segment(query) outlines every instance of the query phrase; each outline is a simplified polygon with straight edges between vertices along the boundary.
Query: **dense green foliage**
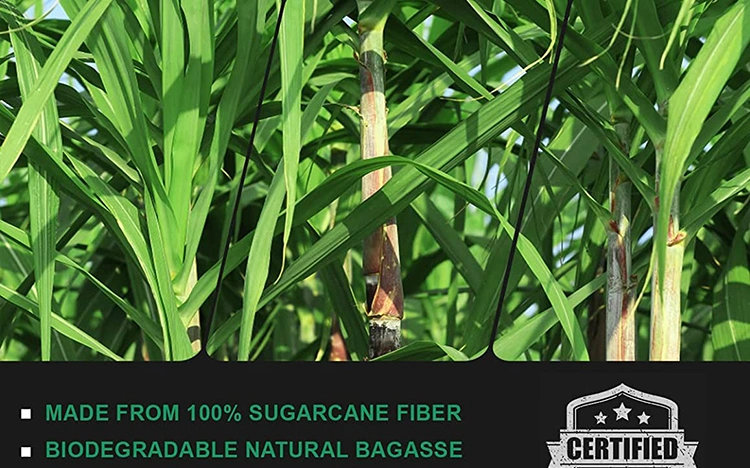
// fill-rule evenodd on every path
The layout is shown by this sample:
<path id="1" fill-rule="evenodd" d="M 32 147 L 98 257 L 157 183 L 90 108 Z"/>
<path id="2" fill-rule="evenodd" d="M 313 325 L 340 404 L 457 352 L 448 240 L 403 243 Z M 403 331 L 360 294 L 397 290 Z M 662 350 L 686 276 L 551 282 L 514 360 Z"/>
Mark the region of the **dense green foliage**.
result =
<path id="1" fill-rule="evenodd" d="M 336 317 L 352 360 L 368 355 L 361 242 L 393 215 L 397 217 L 404 293 L 403 348 L 378 359 L 467 360 L 487 351 L 521 195 L 566 2 L 555 0 L 398 0 L 385 26 L 386 92 L 391 157 L 360 160 L 357 7 L 355 0 L 288 0 L 246 184 L 238 183 L 278 13 L 276 0 L 61 0 L 64 13 L 29 22 L 43 10 L 30 0 L 0 0 L 0 135 L 0 360 L 184 360 L 201 347 L 218 359 L 283 360 L 327 360 Z M 750 68 L 750 0 L 576 0 L 510 281 L 494 353 L 508 360 L 585 360 L 602 358 L 607 276 L 605 257 L 611 218 L 608 182 L 611 161 L 632 184 L 630 223 L 638 360 L 648 360 L 653 280 L 669 279 L 668 245 L 681 248 L 681 360 L 750 360 L 750 208 Z M 217 313 L 206 344 L 196 338 L 210 311 L 225 235 L 234 236 Z M 386 165 L 393 166 L 393 177 L 375 196 L 361 201 L 361 176 Z M 615 99 L 630 115 L 623 146 L 610 114 Z M 653 227 L 666 225 L 674 195 L 679 199 L 679 233 Z M 232 204 L 239 188 L 241 203 L 235 231 L 228 233 Z"/>

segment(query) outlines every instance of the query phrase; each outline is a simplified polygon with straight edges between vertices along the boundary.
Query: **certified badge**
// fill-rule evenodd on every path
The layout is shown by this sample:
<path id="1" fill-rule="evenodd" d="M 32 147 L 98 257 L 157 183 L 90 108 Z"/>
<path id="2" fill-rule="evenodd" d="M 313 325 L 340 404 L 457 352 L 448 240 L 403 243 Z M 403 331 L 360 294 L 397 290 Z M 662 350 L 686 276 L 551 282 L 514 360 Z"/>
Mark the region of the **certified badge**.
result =
<path id="1" fill-rule="evenodd" d="M 560 441 L 547 442 L 551 457 L 549 468 L 604 467 L 634 467 L 647 466 L 652 468 L 683 467 L 696 468 L 693 458 L 699 442 L 685 442 L 684 431 L 678 428 L 678 407 L 675 402 L 666 398 L 641 392 L 622 384 L 612 389 L 573 400 L 567 405 L 566 429 L 560 431 Z"/>

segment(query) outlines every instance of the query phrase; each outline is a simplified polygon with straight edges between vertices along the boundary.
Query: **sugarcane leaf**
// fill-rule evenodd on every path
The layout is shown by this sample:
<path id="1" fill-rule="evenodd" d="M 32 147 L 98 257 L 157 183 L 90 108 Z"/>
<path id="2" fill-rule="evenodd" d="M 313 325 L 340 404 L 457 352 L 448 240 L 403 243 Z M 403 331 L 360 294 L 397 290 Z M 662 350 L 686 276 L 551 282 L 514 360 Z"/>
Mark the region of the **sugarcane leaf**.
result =
<path id="1" fill-rule="evenodd" d="M 362 28 L 373 29 L 382 28 L 392 10 L 397 4 L 397 0 L 357 0 L 357 4 L 359 12 L 358 22 Z"/>
<path id="2" fill-rule="evenodd" d="M 251 342 L 255 316 L 261 304 L 259 303 L 268 278 L 271 258 L 271 245 L 274 234 L 274 228 L 279 215 L 286 191 L 284 184 L 285 178 L 283 159 L 277 168 L 271 184 L 259 218 L 248 256 L 247 267 L 245 278 L 240 328 L 238 360 L 247 361 L 251 355 L 249 346 Z"/>
<path id="3" fill-rule="evenodd" d="M 637 121 L 642 125 L 652 141 L 659 143 L 663 141 L 665 133 L 665 121 L 655 110 L 653 104 L 628 76 L 622 76 L 619 81 L 621 97 Z M 591 58 L 599 55 L 602 50 L 592 39 L 593 34 L 587 38 L 573 29 L 569 29 L 565 41 L 565 47 L 569 50 L 582 62 L 586 62 Z M 548 13 L 542 5 L 536 2 L 528 2 L 524 0 L 508 0 L 508 3 L 514 6 L 545 31 L 550 31 L 550 25 Z M 618 66 L 610 54 L 604 54 L 594 61 L 588 64 L 586 68 L 594 71 L 603 79 L 613 83 L 617 82 Z M 612 50 L 615 50 L 621 38 L 614 42 Z"/>
<path id="4" fill-rule="evenodd" d="M 750 168 L 743 171 L 731 179 L 723 182 L 707 197 L 702 197 L 699 203 L 693 206 L 684 219 L 685 230 L 687 239 L 693 238 L 702 227 L 717 213 L 724 208 L 729 201 L 736 195 L 742 191 L 750 189 Z"/>
<path id="5" fill-rule="evenodd" d="M 146 314 L 132 306 L 119 296 L 89 271 L 80 265 L 74 260 L 67 256 L 60 253 L 56 253 L 56 260 L 62 264 L 80 272 L 107 297 L 116 305 L 119 307 L 139 325 L 139 327 L 157 343 L 161 343 L 162 339 L 161 332 L 158 325 Z M 0 219 L 0 231 L 6 238 L 11 240 L 18 246 L 26 250 L 30 250 L 29 236 L 23 231 Z"/>
<path id="6" fill-rule="evenodd" d="M 153 289 L 155 298 L 160 307 L 160 315 L 164 337 L 166 356 L 167 360 L 183 361 L 191 358 L 195 354 L 188 336 L 186 324 L 182 322 L 178 313 L 176 296 L 172 286 L 172 278 L 168 266 L 167 238 L 163 233 L 163 229 L 157 218 L 155 203 L 151 194 L 147 192 L 145 199 L 146 223 L 154 268 L 153 272 L 155 277 Z"/>
<path id="7" fill-rule="evenodd" d="M 30 230 L 34 264 L 34 272 L 39 308 L 41 348 L 41 361 L 49 361 L 51 357 L 51 345 L 52 333 L 51 320 L 55 272 L 54 265 L 56 228 L 60 202 L 57 185 L 52 177 L 42 168 L 33 162 L 29 167 Z M 21 30 L 10 34 L 17 65 L 19 84 L 23 101 L 28 102 L 39 79 L 41 69 L 45 60 L 42 49 L 35 36 L 19 28 L 14 15 L 22 16 L 17 10 L 9 12 L 4 8 L 0 8 L 3 17 L 10 27 Z M 56 102 L 51 97 L 45 104 L 33 134 L 36 139 L 46 145 L 51 151 L 53 157 L 58 160 L 62 160 L 62 140 L 59 126 Z"/>
<path id="8" fill-rule="evenodd" d="M 686 27 L 690 20 L 690 16 L 689 14 L 696 0 L 683 0 L 677 17 L 674 23 L 665 48 L 660 59 L 660 68 L 664 68 L 665 61 L 676 40 L 678 34 L 682 28 Z"/>
<path id="9" fill-rule="evenodd" d="M 406 345 L 396 350 L 373 359 L 372 362 L 381 361 L 434 361 L 442 359 L 446 357 L 453 361 L 467 361 L 470 359 L 459 350 L 449 346 L 440 344 L 432 341 L 417 341 Z"/>
<path id="10" fill-rule="evenodd" d="M 15 119 L 0 149 L 0 180 L 5 179 L 19 157 L 44 111 L 45 106 L 66 67 L 84 41 L 110 6 L 112 0 L 94 0 L 89 2 L 79 11 L 40 71 L 40 78 L 36 84 L 36 88 L 33 94 L 22 107 Z"/>
<path id="11" fill-rule="evenodd" d="M 748 265 L 748 252 L 744 237 L 747 229 L 739 229 L 733 240 L 726 265 L 719 281 L 714 288 L 714 297 L 712 331 L 711 335 L 715 354 L 714 360 L 725 361 L 747 361 L 750 357 L 750 300 L 750 269 Z"/>
<path id="12" fill-rule="evenodd" d="M 681 196 L 684 200 L 683 205 L 685 212 L 682 222 L 687 239 L 691 239 L 697 232 L 737 194 L 748 187 L 750 180 L 750 169 L 746 169 L 738 173 L 729 180 L 725 179 L 737 162 L 731 155 L 739 154 L 750 142 L 750 113 L 736 121 L 720 138 L 701 159 L 701 163 L 689 175 L 681 190 Z"/>
<path id="13" fill-rule="evenodd" d="M 348 279 L 341 265 L 331 264 L 321 269 L 319 273 L 336 316 L 340 321 L 347 350 L 353 360 L 358 361 L 362 360 L 368 355 L 368 342 L 367 329 L 364 320 L 364 310 L 357 304 Z"/>
<path id="14" fill-rule="evenodd" d="M 211 136 L 208 159 L 208 180 L 202 186 L 189 218 L 185 253 L 186 258 L 195 258 L 197 254 L 209 212 L 211 208 L 219 173 L 220 159 L 227 149 L 238 112 L 238 105 L 243 88 L 250 72 L 250 64 L 253 53 L 257 53 L 264 26 L 264 12 L 258 2 L 240 2 L 237 6 L 238 23 L 237 28 L 237 42 L 235 64 L 219 101 Z M 188 276 L 188 265 L 186 261 L 177 278 L 177 284 L 185 284 Z M 182 318 L 192 318 L 198 310 L 193 310 Z M 268 102 L 262 108 L 267 109 Z"/>
<path id="15" fill-rule="evenodd" d="M 441 68 L 451 76 L 455 82 L 465 88 L 467 92 L 475 96 L 481 96 L 487 99 L 492 99 L 492 94 L 489 92 L 465 70 L 455 63 L 447 56 L 437 48 L 417 34 L 397 18 L 389 24 L 388 31 L 389 40 L 393 41 L 398 44 L 399 48 L 404 50 L 418 58 Z"/>
<path id="16" fill-rule="evenodd" d="M 193 189 L 193 171 L 198 157 L 206 123 L 213 79 L 214 46 L 212 30 L 214 14 L 212 4 L 209 0 L 197 0 L 189 2 L 178 2 L 171 0 L 162 0 L 162 33 L 163 61 L 162 100 L 164 104 L 164 152 L 166 172 L 165 182 L 170 202 L 176 218 L 175 224 L 178 229 L 173 235 L 178 257 L 183 257 L 182 247 L 186 241 L 189 215 Z M 184 258 L 183 263 L 192 264 L 192 258 Z"/>
<path id="17" fill-rule="evenodd" d="M 740 0 L 730 8 L 719 18 L 698 54 L 692 62 L 686 74 L 669 101 L 669 116 L 664 151 L 664 163 L 660 169 L 661 179 L 659 190 L 659 198 L 661 202 L 659 206 L 654 238 L 658 268 L 656 273 L 660 284 L 664 284 L 666 255 L 671 202 L 685 170 L 685 163 L 689 157 L 693 144 L 716 100 L 732 74 L 750 39 L 750 0 Z"/>
<path id="18" fill-rule="evenodd" d="M 635 15 L 635 31 L 638 36 L 637 45 L 643 56 L 654 83 L 658 100 L 662 103 L 670 98 L 678 85 L 679 71 L 674 60 L 666 60 L 670 50 L 667 46 L 667 42 L 661 22 L 657 4 L 655 0 L 639 0 L 634 3 Z M 654 144 L 662 145 L 661 140 L 651 138 Z"/>
<path id="19" fill-rule="evenodd" d="M 303 57 L 305 25 L 304 10 L 304 0 L 290 0 L 291 4 L 285 10 L 282 18 L 279 42 L 279 52 L 281 68 L 282 131 L 283 135 L 283 167 L 286 192 L 286 200 L 285 221 L 283 237 L 283 251 L 286 251 L 291 232 L 296 201 L 298 168 L 302 139 L 302 116 L 301 103 L 303 83 Z M 282 254 L 282 272 L 286 256 Z"/>
<path id="20" fill-rule="evenodd" d="M 52 328 L 67 337 L 89 348 L 106 356 L 115 361 L 121 361 L 125 360 L 79 328 L 65 320 L 57 314 L 52 313 L 51 318 L 51 324 Z M 39 307 L 37 303 L 21 295 L 0 283 L 0 298 L 12 303 L 21 309 L 38 318 L 39 316 Z"/>
<path id="21" fill-rule="evenodd" d="M 164 273 L 156 270 L 165 266 L 165 260 L 160 261 L 155 256 L 163 254 L 163 248 L 153 245 L 162 243 L 161 234 L 156 232 L 150 233 L 150 246 L 140 229 L 140 223 L 138 210 L 129 200 L 117 193 L 107 184 L 90 168 L 75 158 L 71 158 L 71 162 L 74 167 L 89 184 L 98 197 L 115 217 L 117 225 L 121 230 L 125 243 L 133 253 L 136 260 L 157 301 L 157 307 L 163 334 L 165 351 L 168 358 L 188 359 L 192 354 L 184 327 L 179 321 L 175 307 L 173 311 L 169 301 L 175 299 L 171 286 L 167 289 L 168 293 L 164 295 L 165 279 L 158 276 Z"/>
<path id="22" fill-rule="evenodd" d="M 163 142 L 165 166 L 164 184 L 177 219 L 185 219 L 188 213 L 189 195 L 185 181 L 187 171 L 188 181 L 191 180 L 195 133 L 198 129 L 190 129 L 186 135 L 180 134 L 178 139 L 178 122 L 183 115 L 183 103 L 187 103 L 185 116 L 189 116 L 191 107 L 197 112 L 199 108 L 197 103 L 198 89 L 188 90 L 184 88 L 187 77 L 185 71 L 186 64 L 185 41 L 187 35 L 179 0 L 160 0 L 160 10 L 161 32 L 160 45 L 162 56 L 162 89 L 160 90 L 163 116 Z M 176 243 L 185 238 L 186 223 L 177 222 L 178 230 L 174 233 Z M 196 0 L 191 3 L 202 4 L 204 0 Z"/>
<path id="23" fill-rule="evenodd" d="M 552 307 L 536 314 L 527 320 L 517 323 L 505 331 L 494 341 L 493 350 L 497 357 L 504 360 L 513 361 L 519 358 L 525 351 L 538 342 L 540 338 L 556 324 L 560 322 Z M 570 307 L 576 307 L 606 284 L 606 275 L 599 275 L 593 280 L 579 289 L 568 297 Z"/>
<path id="24" fill-rule="evenodd" d="M 517 247 L 527 265 L 541 284 L 570 342 L 574 359 L 581 361 L 588 361 L 589 357 L 584 336 L 574 312 L 568 300 L 558 282 L 547 266 L 544 260 L 535 247 L 526 237 L 520 234 Z M 511 238 L 516 230 L 505 220 L 500 218 L 501 225 Z"/>
<path id="25" fill-rule="evenodd" d="M 452 262 L 454 266 L 474 292 L 479 291 L 483 275 L 482 267 L 458 234 L 427 195 L 423 194 L 412 202 L 411 207 L 415 212 Z"/>
<path id="26" fill-rule="evenodd" d="M 540 145 L 540 149 L 559 171 L 558 173 L 567 183 L 572 185 L 583 198 L 588 207 L 595 215 L 604 226 L 608 226 L 612 217 L 611 213 L 592 197 L 590 193 L 585 189 L 572 170 L 568 168 L 558 156 L 545 145 Z M 527 128 L 519 132 L 526 138 L 534 137 Z"/>

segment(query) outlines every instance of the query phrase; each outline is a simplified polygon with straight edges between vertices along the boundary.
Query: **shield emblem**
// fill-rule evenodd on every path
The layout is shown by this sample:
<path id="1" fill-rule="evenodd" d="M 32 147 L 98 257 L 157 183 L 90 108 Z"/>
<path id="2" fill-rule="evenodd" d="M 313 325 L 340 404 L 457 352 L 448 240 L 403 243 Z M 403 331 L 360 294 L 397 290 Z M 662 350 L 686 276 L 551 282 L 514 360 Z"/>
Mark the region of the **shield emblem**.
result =
<path id="1" fill-rule="evenodd" d="M 678 427 L 679 415 L 678 405 L 670 399 L 637 390 L 621 383 L 616 387 L 602 392 L 577 398 L 567 405 L 566 428 L 560 431 L 560 441 L 547 442 L 551 457 L 549 468 L 564 467 L 626 467 L 630 466 L 671 467 L 696 467 L 693 458 L 698 442 L 685 442 L 683 430 Z"/>

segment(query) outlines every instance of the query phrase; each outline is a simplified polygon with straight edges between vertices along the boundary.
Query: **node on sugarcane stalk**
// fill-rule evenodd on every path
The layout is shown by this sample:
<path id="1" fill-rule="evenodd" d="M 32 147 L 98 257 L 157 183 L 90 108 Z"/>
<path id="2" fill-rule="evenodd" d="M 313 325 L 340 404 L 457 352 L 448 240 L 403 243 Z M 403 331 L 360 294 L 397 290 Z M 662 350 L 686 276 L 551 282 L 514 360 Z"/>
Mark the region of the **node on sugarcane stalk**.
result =
<path id="1" fill-rule="evenodd" d="M 399 348 L 401 344 L 401 323 L 404 303 L 400 264 L 397 223 L 395 218 L 391 218 L 363 241 L 363 272 L 366 288 L 366 310 L 369 320 L 370 339 L 369 358 L 375 358 Z M 360 75 L 361 98 L 360 103 L 361 131 L 360 140 L 362 160 L 389 155 L 387 123 L 387 112 L 384 89 L 386 59 L 383 47 L 383 38 L 385 23 L 389 12 L 395 2 L 390 0 L 375 2 L 367 0 L 358 2 L 360 18 L 358 29 L 360 42 L 358 56 Z M 362 200 L 372 197 L 391 177 L 391 168 L 387 167 L 367 174 L 362 181 Z"/>

